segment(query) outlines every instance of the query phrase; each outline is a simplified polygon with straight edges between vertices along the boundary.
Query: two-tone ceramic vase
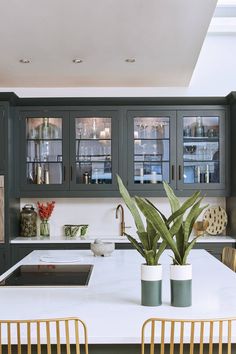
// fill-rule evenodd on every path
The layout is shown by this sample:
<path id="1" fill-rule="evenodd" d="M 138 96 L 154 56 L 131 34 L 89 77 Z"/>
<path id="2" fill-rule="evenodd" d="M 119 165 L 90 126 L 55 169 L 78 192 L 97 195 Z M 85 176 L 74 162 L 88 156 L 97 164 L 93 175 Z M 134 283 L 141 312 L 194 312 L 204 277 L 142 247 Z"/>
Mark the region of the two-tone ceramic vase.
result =
<path id="1" fill-rule="evenodd" d="M 192 305 L 192 265 L 188 264 L 186 265 L 171 265 L 170 268 L 170 275 L 171 297 L 171 305 L 177 307 L 187 307 Z"/>
<path id="2" fill-rule="evenodd" d="M 141 267 L 141 304 L 144 306 L 158 306 L 162 304 L 162 265 L 150 265 L 142 264 Z"/>

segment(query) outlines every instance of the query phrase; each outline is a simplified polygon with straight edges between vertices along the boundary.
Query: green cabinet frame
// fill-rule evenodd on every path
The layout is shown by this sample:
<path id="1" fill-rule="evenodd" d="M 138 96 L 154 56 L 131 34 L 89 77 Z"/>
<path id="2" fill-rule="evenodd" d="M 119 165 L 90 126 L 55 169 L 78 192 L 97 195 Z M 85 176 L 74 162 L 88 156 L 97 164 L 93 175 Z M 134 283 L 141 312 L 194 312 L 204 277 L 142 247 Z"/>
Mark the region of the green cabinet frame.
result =
<path id="1" fill-rule="evenodd" d="M 169 183 L 179 196 L 188 196 L 192 194 L 194 190 L 199 190 L 209 196 L 227 196 L 229 193 L 229 139 L 226 138 L 229 132 L 229 119 L 227 107 L 221 106 L 190 106 L 184 107 L 178 106 L 168 111 L 166 107 L 154 107 L 139 108 L 131 109 L 127 109 L 126 113 L 127 125 L 127 171 L 128 175 L 127 180 L 127 185 L 132 195 L 159 196 L 165 196 L 162 184 L 134 184 L 134 126 L 133 121 L 135 117 L 153 117 L 157 116 L 170 117 L 170 179 Z M 184 169 L 183 156 L 183 116 L 191 117 L 202 116 L 206 117 L 209 116 L 218 116 L 220 125 L 219 147 L 220 153 L 220 183 L 195 183 L 187 184 L 183 182 L 183 173 Z"/>
<path id="2" fill-rule="evenodd" d="M 122 124 L 120 118 L 120 111 L 109 108 L 89 108 L 84 107 L 83 109 L 73 108 L 60 109 L 56 107 L 43 108 L 41 107 L 33 108 L 21 108 L 17 110 L 19 121 L 19 129 L 18 142 L 19 158 L 16 162 L 17 166 L 16 180 L 20 181 L 19 189 L 18 193 L 20 197 L 36 197 L 40 196 L 49 197 L 62 197 L 66 196 L 70 197 L 89 196 L 109 196 L 115 193 L 118 195 L 116 180 L 116 174 L 122 170 L 120 159 L 122 155 L 120 151 L 121 143 L 123 139 L 119 132 L 122 132 Z M 86 118 L 93 117 L 107 117 L 111 118 L 112 124 L 112 130 L 111 134 L 112 144 L 112 184 L 77 184 L 75 173 L 76 168 L 75 133 L 75 128 L 74 119 L 80 117 Z M 63 166 L 63 179 L 62 184 L 27 184 L 26 163 L 26 118 L 34 118 L 53 117 L 62 119 L 62 144 Z"/>
<path id="3" fill-rule="evenodd" d="M 195 110 L 177 111 L 177 137 L 178 135 L 177 144 L 177 161 L 178 165 L 177 169 L 179 172 L 177 178 L 177 189 L 180 190 L 211 190 L 220 191 L 218 190 L 226 191 L 227 189 L 226 183 L 227 179 L 228 162 L 226 153 L 227 149 L 226 144 L 227 144 L 226 133 L 226 114 L 225 110 L 215 109 L 217 110 L 209 109 Z M 184 165 L 183 158 L 183 117 L 193 117 L 200 116 L 209 117 L 214 116 L 219 117 L 219 159 L 220 163 L 219 167 L 220 173 L 220 183 L 184 183 L 183 178 Z"/>
<path id="4" fill-rule="evenodd" d="M 0 173 L 4 173 L 6 165 L 6 151 L 5 142 L 6 136 L 6 132 L 5 115 L 6 117 L 5 106 L 1 104 L 0 104 Z"/>
<path id="5" fill-rule="evenodd" d="M 160 117 L 165 117 L 169 118 L 169 143 L 170 141 L 169 150 L 169 183 L 175 190 L 176 186 L 175 174 L 176 158 L 175 148 L 176 144 L 176 111 L 165 110 L 161 110 L 151 108 L 144 110 L 140 109 L 138 110 L 127 110 L 127 124 L 128 128 L 127 130 L 128 134 L 127 141 L 127 161 L 128 183 L 127 181 L 128 188 L 133 194 L 143 192 L 141 193 L 153 192 L 157 193 L 158 192 L 163 191 L 163 187 L 162 183 L 152 184 L 138 184 L 134 183 L 134 118 L 139 117 L 139 118 Z"/>
<path id="6" fill-rule="evenodd" d="M 116 174 L 118 174 L 119 170 L 120 161 L 119 160 L 120 155 L 119 152 L 119 147 L 120 143 L 119 141 L 120 118 L 119 112 L 115 110 L 105 109 L 91 109 L 87 110 L 79 110 L 70 112 L 70 170 L 70 190 L 75 190 L 93 193 L 97 194 L 96 191 L 113 191 L 117 190 L 116 178 Z M 112 174 L 112 184 L 80 184 L 76 183 L 76 153 L 75 148 L 76 144 L 75 121 L 76 118 L 92 118 L 90 117 L 103 118 L 111 118 L 111 152 Z"/>
<path id="7" fill-rule="evenodd" d="M 69 171 L 69 148 L 68 144 L 69 120 L 69 114 L 67 111 L 53 110 L 39 110 L 34 110 L 21 111 L 19 114 L 19 120 L 20 124 L 19 129 L 20 134 L 19 149 L 20 157 L 19 159 L 20 163 L 19 167 L 20 181 L 20 190 L 37 191 L 41 193 L 43 191 L 59 191 L 68 189 L 69 185 L 69 174 L 65 172 Z M 46 116 L 47 117 L 62 118 L 62 175 L 62 184 L 27 184 L 26 161 L 27 156 L 26 145 L 26 118 L 41 118 Z"/>
<path id="8" fill-rule="evenodd" d="M 137 106 L 108 106 L 103 105 L 99 106 L 34 107 L 22 107 L 17 110 L 20 124 L 19 125 L 18 142 L 19 158 L 16 162 L 16 185 L 20 181 L 18 196 L 23 197 L 112 197 L 119 196 L 115 175 L 119 174 L 132 194 L 147 196 L 165 196 L 162 184 L 140 184 L 134 183 L 134 130 L 133 121 L 134 117 L 149 117 L 162 116 L 170 118 L 170 158 L 169 165 L 170 184 L 179 196 L 188 196 L 196 189 L 201 190 L 209 196 L 226 196 L 229 192 L 229 140 L 227 139 L 229 120 L 227 106 L 202 106 L 198 105 L 192 106 L 147 106 L 143 105 Z M 64 179 L 62 185 L 41 185 L 27 184 L 25 171 L 26 157 L 25 130 L 25 118 L 30 117 L 40 117 L 49 116 L 62 117 L 63 121 L 63 165 Z M 183 171 L 183 143 L 182 139 L 183 133 L 182 119 L 185 114 L 189 116 L 206 115 L 216 115 L 220 117 L 220 183 L 202 183 L 184 184 L 180 171 Z M 76 163 L 74 119 L 80 117 L 111 117 L 112 121 L 112 168 L 113 178 L 111 184 L 77 184 L 75 175 Z"/>

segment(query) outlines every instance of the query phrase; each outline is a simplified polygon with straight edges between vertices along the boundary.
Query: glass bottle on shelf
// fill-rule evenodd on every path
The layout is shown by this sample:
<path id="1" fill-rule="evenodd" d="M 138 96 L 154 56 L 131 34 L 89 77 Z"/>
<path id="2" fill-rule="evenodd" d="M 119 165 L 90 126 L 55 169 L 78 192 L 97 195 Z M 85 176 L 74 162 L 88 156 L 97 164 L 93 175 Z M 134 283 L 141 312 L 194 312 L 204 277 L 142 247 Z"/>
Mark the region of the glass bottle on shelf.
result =
<path id="1" fill-rule="evenodd" d="M 203 137 L 204 135 L 204 128 L 202 122 L 202 117 L 197 117 L 196 120 L 195 135 L 197 137 Z"/>
<path id="2" fill-rule="evenodd" d="M 36 135 L 37 135 L 39 139 L 58 139 L 60 136 L 60 131 L 58 126 L 54 124 L 50 123 L 50 118 L 46 117 L 44 117 L 43 120 L 42 124 L 41 124 L 37 127 L 37 131 Z M 32 133 L 31 134 L 32 136 Z"/>

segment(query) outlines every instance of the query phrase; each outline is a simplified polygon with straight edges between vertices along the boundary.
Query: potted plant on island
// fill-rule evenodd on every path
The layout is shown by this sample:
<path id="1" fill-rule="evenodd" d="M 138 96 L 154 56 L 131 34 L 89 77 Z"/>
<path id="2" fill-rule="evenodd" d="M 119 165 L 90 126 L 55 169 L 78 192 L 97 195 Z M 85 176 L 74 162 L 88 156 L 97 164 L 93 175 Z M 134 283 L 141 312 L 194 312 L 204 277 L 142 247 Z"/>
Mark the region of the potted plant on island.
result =
<path id="1" fill-rule="evenodd" d="M 134 220 L 139 241 L 137 239 L 126 233 L 125 234 L 128 239 L 134 247 L 141 255 L 145 260 L 145 264 L 141 264 L 141 304 L 145 306 L 156 306 L 161 305 L 162 301 L 162 266 L 158 263 L 161 255 L 165 249 L 167 244 L 163 239 L 158 248 L 158 242 L 160 238 L 160 234 L 148 219 L 146 219 L 146 226 L 143 222 L 138 208 L 135 199 L 131 198 L 120 177 L 117 175 L 117 179 L 120 193 L 125 203 L 132 215 Z"/>
<path id="2" fill-rule="evenodd" d="M 136 204 L 148 221 L 162 238 L 169 246 L 173 252 L 174 256 L 170 271 L 171 295 L 171 305 L 173 306 L 182 307 L 191 306 L 192 302 L 192 265 L 187 263 L 188 256 L 196 241 L 199 236 L 195 237 L 190 241 L 191 234 L 194 224 L 201 213 L 207 206 L 199 207 L 203 198 L 200 196 L 200 192 L 196 192 L 183 203 L 182 205 L 172 189 L 166 182 L 162 182 L 170 204 L 172 214 L 167 218 L 153 205 L 146 199 L 135 197 Z M 188 211 L 186 215 L 184 214 Z"/>

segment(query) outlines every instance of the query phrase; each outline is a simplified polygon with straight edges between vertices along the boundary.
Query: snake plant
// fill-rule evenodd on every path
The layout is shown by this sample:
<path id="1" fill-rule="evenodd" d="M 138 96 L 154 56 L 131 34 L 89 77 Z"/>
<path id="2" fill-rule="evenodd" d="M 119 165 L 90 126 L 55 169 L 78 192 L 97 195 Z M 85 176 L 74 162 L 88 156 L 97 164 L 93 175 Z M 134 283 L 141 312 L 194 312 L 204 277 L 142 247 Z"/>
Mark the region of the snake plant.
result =
<path id="1" fill-rule="evenodd" d="M 130 195 L 128 191 L 124 185 L 120 177 L 117 175 L 118 186 L 121 195 L 126 205 L 130 211 L 133 217 L 136 227 L 137 231 L 136 231 L 140 241 L 139 243 L 135 238 L 130 235 L 126 233 L 125 234 L 128 239 L 134 247 L 145 259 L 147 265 L 157 265 L 159 261 L 161 255 L 165 249 L 167 244 L 166 240 L 163 239 L 158 248 L 158 241 L 161 237 L 160 233 L 156 229 L 154 225 L 146 218 L 146 226 L 143 222 L 136 201 Z"/>
<path id="2" fill-rule="evenodd" d="M 182 205 L 172 189 L 166 182 L 163 182 L 164 188 L 170 204 L 172 213 L 167 219 L 149 200 L 138 197 L 135 197 L 135 201 L 138 207 L 155 230 L 158 236 L 162 238 L 169 246 L 172 250 L 174 255 L 173 260 L 173 264 L 184 265 L 187 263 L 187 258 L 197 239 L 197 236 L 190 242 L 190 237 L 194 224 L 201 213 L 207 206 L 199 207 L 203 198 L 200 196 L 200 192 L 196 192 L 183 203 Z"/>

